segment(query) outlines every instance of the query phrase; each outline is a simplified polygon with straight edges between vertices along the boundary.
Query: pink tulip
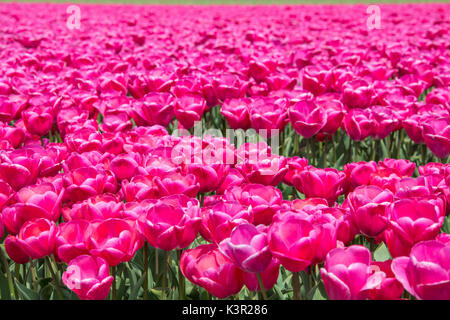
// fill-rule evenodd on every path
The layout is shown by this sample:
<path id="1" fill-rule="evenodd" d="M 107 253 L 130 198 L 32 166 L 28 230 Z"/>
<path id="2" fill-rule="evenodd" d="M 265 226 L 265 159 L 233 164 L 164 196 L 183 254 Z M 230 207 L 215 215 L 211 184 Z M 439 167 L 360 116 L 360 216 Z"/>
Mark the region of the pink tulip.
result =
<path id="1" fill-rule="evenodd" d="M 231 233 L 230 237 L 220 242 L 219 249 L 223 254 L 243 270 L 247 272 L 256 273 L 262 273 L 268 266 L 272 259 L 272 255 L 269 249 L 267 241 L 267 234 L 259 230 L 253 225 L 248 223 L 236 226 Z"/>
<path id="2" fill-rule="evenodd" d="M 416 164 L 408 160 L 404 159 L 384 159 L 383 161 L 379 161 L 378 163 L 378 167 L 381 168 L 385 168 L 394 170 L 399 176 L 406 177 L 411 177 L 414 173 L 416 166 Z"/>
<path id="3" fill-rule="evenodd" d="M 241 129 L 246 130 L 251 127 L 249 115 L 249 110 L 250 106 L 253 102 L 251 98 L 243 98 L 241 99 L 229 99 L 225 100 L 221 108 L 220 113 L 225 117 L 231 129 Z"/>
<path id="4" fill-rule="evenodd" d="M 50 183 L 44 183 L 36 185 L 30 186 L 21 189 L 16 195 L 17 203 L 3 209 L 2 216 L 2 220 L 8 232 L 13 234 L 17 234 L 24 223 L 37 218 L 43 218 L 54 221 L 58 220 L 61 212 L 61 205 L 64 192 L 62 191 L 58 193 L 54 186 Z"/>
<path id="5" fill-rule="evenodd" d="M 278 135 L 279 131 L 283 130 L 288 122 L 287 114 L 288 110 L 288 100 L 283 98 L 278 99 L 274 98 L 264 98 L 255 98 L 250 106 L 249 113 L 250 122 L 253 129 L 255 129 L 259 134 L 269 138 L 273 135 Z"/>
<path id="6" fill-rule="evenodd" d="M 408 255 L 412 247 L 418 242 L 428 240 L 433 240 L 439 233 L 445 217 L 444 204 L 441 198 L 425 198 L 421 199 L 415 198 L 405 199 L 396 201 L 390 205 L 387 211 L 390 227 L 385 233 L 386 242 L 391 256 L 395 257 Z"/>
<path id="7" fill-rule="evenodd" d="M 68 173 L 63 180 L 63 184 L 66 189 L 65 198 L 73 202 L 85 200 L 92 196 L 98 195 L 107 192 L 115 193 L 117 189 L 117 183 L 115 178 L 111 172 L 96 169 L 92 167 L 83 167 Z"/>
<path id="8" fill-rule="evenodd" d="M 143 237 L 137 229 L 137 227 L 135 220 L 111 218 L 107 220 L 92 222 L 92 229 L 87 244 L 90 254 L 105 259 L 110 266 L 115 266 L 122 262 L 125 262 L 131 260 L 138 249 L 139 250 L 143 245 Z"/>
<path id="9" fill-rule="evenodd" d="M 200 96 L 196 95 L 187 95 L 177 98 L 174 111 L 175 116 L 185 129 L 189 129 L 193 127 L 196 122 L 200 120 L 206 108 L 206 102 L 204 98 Z"/>
<path id="10" fill-rule="evenodd" d="M 349 163 L 344 165 L 344 172 L 346 173 L 347 179 L 350 183 L 351 189 L 353 189 L 359 186 L 366 185 L 370 184 L 371 177 L 373 173 L 377 172 L 377 166 L 376 162 L 372 161 L 367 162 L 361 161 L 363 162 L 359 162 Z"/>
<path id="11" fill-rule="evenodd" d="M 423 123 L 423 136 L 426 144 L 429 149 L 439 158 L 444 158 L 450 155 L 450 117 L 446 117 L 440 118 Z"/>
<path id="12" fill-rule="evenodd" d="M 373 120 L 370 119 L 370 114 L 367 110 L 361 109 L 351 109 L 344 118 L 343 124 L 345 130 L 348 135 L 352 140 L 359 141 L 363 140 L 369 136 L 372 132 L 374 125 Z"/>
<path id="13" fill-rule="evenodd" d="M 19 149 L 9 152 L 2 152 L 0 155 L 1 162 L 0 163 L 0 179 L 6 182 L 16 191 L 25 186 L 35 183 L 39 172 L 40 160 L 31 149 Z"/>
<path id="14" fill-rule="evenodd" d="M 73 259 L 81 255 L 89 253 L 87 246 L 87 240 L 89 237 L 90 229 L 90 223 L 85 220 L 74 220 L 69 222 L 58 225 L 55 238 L 55 245 L 57 257 L 64 262 L 69 263 Z"/>
<path id="15" fill-rule="evenodd" d="M 388 190 L 384 190 L 375 186 L 359 186 L 354 191 L 349 194 L 346 200 L 351 213 L 354 217 L 357 226 L 362 234 L 371 237 L 375 237 L 385 230 L 387 226 L 387 216 L 386 209 L 393 201 L 393 194 Z"/>
<path id="16" fill-rule="evenodd" d="M 307 198 L 312 197 L 318 197 L 326 199 L 330 205 L 337 201 L 338 196 L 344 193 L 345 173 L 332 168 L 320 169 L 309 166 L 293 177 L 293 181 L 294 185 L 300 192 L 304 193 Z"/>
<path id="17" fill-rule="evenodd" d="M 62 277 L 63 283 L 70 289 L 76 293 L 81 300 L 104 300 L 109 293 L 113 281 L 113 277 L 109 275 L 109 267 L 107 263 L 103 258 L 97 257 L 93 257 L 89 255 L 81 255 L 69 262 L 67 268 Z"/>
<path id="18" fill-rule="evenodd" d="M 54 222 L 43 218 L 39 218 L 27 222 L 22 226 L 18 235 L 16 236 L 8 236 L 10 244 L 5 246 L 6 251 L 11 258 L 20 257 L 19 263 L 23 263 L 21 260 L 25 255 L 32 259 L 40 259 L 52 254 L 55 248 L 55 242 L 56 226 Z"/>
<path id="19" fill-rule="evenodd" d="M 335 300 L 358 300 L 365 299 L 368 291 L 372 290 L 380 286 L 386 276 L 385 272 L 379 271 L 380 268 L 372 266 L 371 252 L 366 248 L 359 245 L 354 245 L 346 248 L 337 248 L 329 252 L 326 258 L 324 267 L 320 271 L 326 291 L 330 299 Z"/>
<path id="20" fill-rule="evenodd" d="M 412 248 L 409 256 L 395 258 L 392 263 L 392 270 L 398 281 L 400 281 L 406 290 L 418 299 L 425 300 L 450 300 L 450 281 L 448 273 L 450 257 L 450 252 L 448 244 L 432 240 L 418 243 Z"/>
<path id="21" fill-rule="evenodd" d="M 312 264 L 319 241 L 318 232 L 311 221 L 295 212 L 287 212 L 278 216 L 269 228 L 268 235 L 268 241 L 270 250 L 275 258 L 277 258 L 286 269 L 292 272 L 299 272 L 305 270 L 308 266 Z"/>
<path id="22" fill-rule="evenodd" d="M 242 188 L 238 186 L 228 189 L 225 193 L 224 197 L 226 200 L 237 201 L 246 206 L 250 206 L 254 217 L 253 223 L 257 225 L 261 224 L 270 225 L 273 216 L 280 207 L 282 200 L 282 195 L 280 190 L 271 186 L 265 186 L 257 184 L 248 184 Z"/>
<path id="23" fill-rule="evenodd" d="M 271 261 L 265 270 L 260 273 L 263 284 L 265 290 L 270 290 L 276 283 L 278 279 L 279 275 L 280 263 L 277 259 L 272 257 Z M 244 284 L 249 290 L 254 291 L 261 291 L 261 290 L 257 274 L 248 272 L 243 272 L 243 280 Z"/>
<path id="24" fill-rule="evenodd" d="M 30 133 L 35 135 L 42 136 L 46 135 L 52 128 L 53 124 L 53 116 L 51 108 L 34 107 L 23 111 L 22 116 L 25 126 Z"/>
<path id="25" fill-rule="evenodd" d="M 195 239 L 200 229 L 201 221 L 199 204 L 197 200 L 181 195 L 164 197 L 154 202 L 145 214 L 139 217 L 137 224 L 141 232 L 146 238 L 150 245 L 166 251 L 185 248 L 191 244 Z"/>
<path id="26" fill-rule="evenodd" d="M 394 274 L 391 269 L 391 267 L 393 260 L 387 260 L 382 262 L 378 261 L 373 261 L 370 268 L 374 271 L 379 271 L 385 273 L 386 276 L 378 286 L 374 288 L 367 291 L 367 298 L 371 300 L 400 300 L 404 290 L 403 286 L 396 278 Z"/>
<path id="27" fill-rule="evenodd" d="M 289 118 L 294 129 L 297 133 L 305 138 L 311 138 L 317 133 L 326 125 L 327 121 L 327 113 L 321 108 L 312 100 L 301 100 L 290 107 L 289 112 Z"/>
<path id="28" fill-rule="evenodd" d="M 225 193 L 227 189 L 231 188 L 234 186 L 238 186 L 242 184 L 245 180 L 242 174 L 239 170 L 233 168 L 228 171 L 228 173 L 224 178 L 220 185 L 216 190 L 216 194 L 223 194 Z"/>
<path id="29" fill-rule="evenodd" d="M 119 201 L 117 197 L 113 195 L 109 194 L 103 194 L 101 195 L 95 196 L 81 202 L 75 203 L 71 208 L 67 207 L 63 207 L 63 216 L 65 221 L 80 220 L 86 220 L 90 221 L 95 220 L 103 220 L 111 218 L 121 218 L 123 203 Z"/>
<path id="30" fill-rule="evenodd" d="M 160 125 L 165 127 L 169 125 L 173 118 L 174 114 L 175 98 L 171 94 L 164 92 L 153 92 L 146 95 L 135 103 L 133 110 L 129 110 L 137 126 L 145 126 Z"/>
<path id="31" fill-rule="evenodd" d="M 180 267 L 184 276 L 193 283 L 202 287 L 211 294 L 219 298 L 225 298 L 239 292 L 243 286 L 242 271 L 224 256 L 213 243 L 206 245 L 201 245 L 193 249 L 186 250 L 182 253 Z"/>
<path id="32" fill-rule="evenodd" d="M 202 224 L 200 232 L 205 239 L 218 244 L 218 243 L 227 238 L 230 237 L 232 230 L 240 224 L 249 223 L 253 223 L 253 215 L 251 209 L 242 205 L 238 202 L 232 201 L 220 201 L 210 206 L 205 205 L 202 209 Z"/>

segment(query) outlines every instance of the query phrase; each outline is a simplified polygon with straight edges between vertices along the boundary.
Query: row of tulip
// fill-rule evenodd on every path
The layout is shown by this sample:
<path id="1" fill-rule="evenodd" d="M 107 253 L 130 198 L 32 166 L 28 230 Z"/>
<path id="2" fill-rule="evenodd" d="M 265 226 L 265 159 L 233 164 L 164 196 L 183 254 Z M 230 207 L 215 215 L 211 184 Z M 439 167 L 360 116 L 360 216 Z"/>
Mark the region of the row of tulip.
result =
<path id="1" fill-rule="evenodd" d="M 404 6 L 405 18 L 398 17 L 395 6 L 383 6 L 385 30 L 366 31 L 365 6 L 260 7 L 138 7 L 82 6 L 81 30 L 67 29 L 65 6 L 52 5 L 4 4 L 0 6 L 0 39 L 0 164 L 1 258 L 0 293 L 2 298 L 47 299 L 162 299 L 253 298 L 270 299 L 450 299 L 449 257 L 450 251 L 450 166 L 446 159 L 450 153 L 449 58 L 446 14 L 449 6 L 439 5 Z M 246 135 L 241 143 L 220 136 L 232 129 L 257 129 L 255 136 Z M 194 135 L 198 124 L 219 134 Z M 293 19 L 305 22 L 305 30 L 299 30 Z M 268 143 L 277 138 L 281 148 Z M 425 9 L 429 22 L 420 19 Z"/>

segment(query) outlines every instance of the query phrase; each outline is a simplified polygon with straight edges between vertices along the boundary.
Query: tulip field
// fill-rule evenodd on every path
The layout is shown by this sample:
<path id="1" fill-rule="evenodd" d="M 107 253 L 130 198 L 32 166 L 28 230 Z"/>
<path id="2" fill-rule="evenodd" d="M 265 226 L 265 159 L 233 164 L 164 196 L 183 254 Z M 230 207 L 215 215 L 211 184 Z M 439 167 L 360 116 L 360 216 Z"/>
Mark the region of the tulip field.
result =
<path id="1" fill-rule="evenodd" d="M 0 300 L 450 300 L 450 7 L 449 3 L 357 5 L 182 6 L 16 3 L 0 3 Z"/>

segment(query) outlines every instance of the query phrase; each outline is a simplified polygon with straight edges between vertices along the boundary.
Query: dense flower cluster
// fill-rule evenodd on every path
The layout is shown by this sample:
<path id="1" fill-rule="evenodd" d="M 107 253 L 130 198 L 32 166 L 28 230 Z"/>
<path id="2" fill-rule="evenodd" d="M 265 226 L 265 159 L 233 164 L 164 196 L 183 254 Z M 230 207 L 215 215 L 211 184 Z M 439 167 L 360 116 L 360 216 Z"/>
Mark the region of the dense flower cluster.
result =
<path id="1" fill-rule="evenodd" d="M 80 30 L 67 29 L 65 6 L 4 4 L 0 5 L 0 209 L 4 249 L 17 265 L 52 256 L 57 263 L 67 266 L 61 281 L 82 299 L 105 299 L 114 280 L 108 269 L 132 260 L 145 244 L 164 251 L 183 250 L 179 262 L 180 271 L 189 281 L 221 299 L 239 293 L 245 285 L 250 291 L 268 291 L 276 285 L 282 267 L 298 276 L 299 271 L 319 277 L 330 299 L 401 299 L 405 291 L 418 299 L 450 299 L 450 235 L 441 233 L 450 210 L 450 164 L 445 162 L 450 153 L 450 60 L 449 7 L 444 5 L 418 5 L 403 7 L 401 17 L 396 6 L 382 6 L 383 30 L 367 30 L 365 6 L 251 7 L 138 7 L 83 6 Z M 317 148 L 327 157 L 326 142 L 340 139 L 390 141 L 394 133 L 401 144 L 404 131 L 413 143 L 425 145 L 423 151 L 432 162 L 420 163 L 397 157 L 348 162 L 341 168 L 320 165 L 298 149 L 305 147 L 298 140 Z M 199 120 L 223 132 L 224 128 L 266 130 L 267 137 L 281 136 L 282 153 L 273 150 L 265 141 L 236 144 L 223 137 L 172 134 L 175 129 L 192 129 Z M 384 243 L 392 259 L 376 262 L 364 242 L 372 247 Z M 290 132 L 298 142 L 287 143 L 285 133 Z"/>

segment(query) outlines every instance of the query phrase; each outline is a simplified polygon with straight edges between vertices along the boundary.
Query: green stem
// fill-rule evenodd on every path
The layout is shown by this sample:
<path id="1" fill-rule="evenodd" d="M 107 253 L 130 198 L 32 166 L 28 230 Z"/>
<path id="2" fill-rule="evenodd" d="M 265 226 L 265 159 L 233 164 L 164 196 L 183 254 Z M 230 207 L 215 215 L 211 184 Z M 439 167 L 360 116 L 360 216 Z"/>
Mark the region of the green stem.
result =
<path id="1" fill-rule="evenodd" d="M 31 260 L 30 265 L 31 263 L 31 268 L 30 266 L 31 271 L 33 286 L 33 287 L 36 292 L 38 288 L 37 287 L 37 277 L 36 272 L 35 265 L 33 260 Z"/>
<path id="2" fill-rule="evenodd" d="M 263 297 L 263 300 L 267 300 L 267 294 L 265 289 L 264 286 L 260 273 L 257 273 L 257 277 L 259 282 L 260 290 L 261 293 Z"/>
<path id="3" fill-rule="evenodd" d="M 144 266 L 144 276 L 143 291 L 144 289 L 143 298 L 145 300 L 147 300 L 148 296 L 148 272 L 149 268 L 148 263 L 148 245 L 146 241 L 144 244 L 143 252 Z"/>
<path id="4" fill-rule="evenodd" d="M 116 278 L 117 273 L 116 266 L 112 266 L 111 268 L 113 279 L 112 287 L 112 291 L 111 300 L 116 300 L 117 298 Z"/>
<path id="5" fill-rule="evenodd" d="M 0 248 L 1 259 L 4 266 L 7 277 L 9 289 L 11 296 L 14 300 L 16 299 L 15 288 L 13 282 L 12 276 L 10 271 L 8 262 L 2 248 Z"/>
<path id="6" fill-rule="evenodd" d="M 159 253 L 157 248 L 155 248 L 155 275 L 156 275 L 155 279 L 159 279 Z"/>
<path id="7" fill-rule="evenodd" d="M 162 285 L 162 289 L 161 293 L 162 297 L 162 300 L 166 300 L 166 282 L 167 272 L 168 256 L 168 252 L 166 251 L 164 251 L 163 266 L 163 272 Z"/>
<path id="8" fill-rule="evenodd" d="M 59 299 L 63 300 L 64 298 L 58 279 L 54 271 L 51 260 L 47 255 L 46 260 L 47 264 L 53 279 L 53 281 L 54 281 L 57 294 L 59 297 Z"/>
<path id="9" fill-rule="evenodd" d="M 422 165 L 425 165 L 426 163 L 427 148 L 426 144 L 422 144 L 421 146 L 422 160 Z"/>
<path id="10" fill-rule="evenodd" d="M 292 275 L 293 296 L 293 300 L 301 300 L 301 293 L 300 288 L 299 273 L 297 272 L 293 272 Z"/>
<path id="11" fill-rule="evenodd" d="M 326 136 L 325 140 L 324 140 L 322 149 L 323 157 L 323 168 L 327 168 L 327 142 L 328 136 Z"/>
<path id="12" fill-rule="evenodd" d="M 181 261 L 182 249 L 177 249 L 178 266 L 179 264 L 178 271 L 179 289 L 179 299 L 181 300 L 185 300 L 185 280 L 183 274 L 182 274 L 180 265 Z"/>

